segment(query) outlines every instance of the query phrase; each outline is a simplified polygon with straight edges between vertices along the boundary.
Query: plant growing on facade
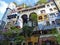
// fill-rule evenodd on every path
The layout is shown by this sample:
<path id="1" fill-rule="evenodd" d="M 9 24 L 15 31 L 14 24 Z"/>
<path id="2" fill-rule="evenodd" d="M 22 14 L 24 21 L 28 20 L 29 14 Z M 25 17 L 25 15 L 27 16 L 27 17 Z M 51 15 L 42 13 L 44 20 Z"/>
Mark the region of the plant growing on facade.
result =
<path id="1" fill-rule="evenodd" d="M 33 27 L 25 26 L 23 28 L 23 36 L 25 37 L 26 45 L 27 45 L 27 38 L 30 38 L 32 35 L 34 27 L 33 29 Z"/>
<path id="2" fill-rule="evenodd" d="M 34 21 L 37 26 L 37 14 L 33 12 L 33 13 L 30 14 L 30 19 L 32 22 L 32 27 L 33 25 Z"/>
<path id="3" fill-rule="evenodd" d="M 17 43 L 17 41 L 21 42 L 22 41 L 24 40 L 24 37 L 19 35 L 20 34 L 20 30 L 22 29 L 16 28 L 15 26 L 11 26 L 13 27 L 9 27 L 11 28 L 7 31 L 3 33 L 3 34 L 5 38 L 5 40 L 11 42 L 9 41 L 13 41 Z M 21 41 L 19 41 L 19 40 L 20 40 Z"/>
<path id="4" fill-rule="evenodd" d="M 19 36 L 21 35 L 17 36 L 16 36 L 14 40 L 14 43 L 18 44 L 19 42 L 20 44 L 25 40 L 24 36 Z"/>
<path id="5" fill-rule="evenodd" d="M 60 45 L 60 34 L 58 34 L 56 38 L 59 45 Z"/>
<path id="6" fill-rule="evenodd" d="M 58 32 L 56 28 L 52 28 L 54 29 L 51 29 L 51 33 L 54 34 L 58 34 Z"/>

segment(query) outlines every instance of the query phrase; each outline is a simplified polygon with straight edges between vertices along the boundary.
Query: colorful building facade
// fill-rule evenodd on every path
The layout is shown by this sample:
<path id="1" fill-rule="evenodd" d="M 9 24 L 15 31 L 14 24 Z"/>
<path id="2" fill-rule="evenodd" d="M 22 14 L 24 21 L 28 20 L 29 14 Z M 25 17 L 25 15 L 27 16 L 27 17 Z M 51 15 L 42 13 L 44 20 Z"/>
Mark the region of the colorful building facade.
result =
<path id="1" fill-rule="evenodd" d="M 28 42 L 27 45 L 37 45 L 37 41 L 39 45 L 44 45 L 44 44 L 41 44 L 43 40 L 43 43 L 45 43 L 46 41 L 48 41 L 48 43 L 46 43 L 47 44 L 51 45 L 52 42 L 51 41 L 53 40 L 54 44 L 55 45 L 55 42 L 54 41 L 56 41 L 55 36 L 52 35 L 52 36 L 49 36 L 49 34 L 51 34 L 51 33 L 49 33 L 51 30 L 54 29 L 54 28 L 59 27 L 59 24 L 60 24 L 59 20 L 60 21 L 60 13 L 58 12 L 58 10 L 55 4 L 54 4 L 54 2 L 49 2 L 50 3 L 42 4 L 42 5 L 38 5 L 30 8 L 23 8 L 22 10 L 21 7 L 17 7 L 14 9 L 13 10 L 15 10 L 15 12 L 11 13 L 11 14 L 7 15 L 7 20 L 8 20 L 8 22 L 14 22 L 12 23 L 13 24 L 15 23 L 15 26 L 18 26 L 18 27 L 23 28 L 23 26 L 27 25 L 32 27 L 32 26 L 35 27 L 36 26 L 37 27 L 37 31 L 35 30 L 35 32 L 39 32 L 38 34 L 40 34 L 39 36 L 37 35 L 37 37 L 32 37 L 27 39 L 27 41 Z M 35 19 L 33 19 L 35 17 Z M 32 15 L 34 15 L 32 16 Z M 32 22 L 32 21 L 34 21 Z M 35 22 L 37 22 L 35 23 Z M 36 24 L 37 23 L 37 25 Z M 41 35 L 43 35 L 41 36 Z M 11 11 L 12 12 L 12 11 Z M 43 34 L 44 33 L 44 34 Z M 49 33 L 49 34 L 48 33 Z M 48 35 L 47 35 L 48 34 Z M 47 36 L 46 36 L 47 35 Z M 48 36 L 48 37 L 47 36 Z M 42 38 L 41 38 L 42 37 Z M 54 38 L 54 39 L 53 39 Z"/>

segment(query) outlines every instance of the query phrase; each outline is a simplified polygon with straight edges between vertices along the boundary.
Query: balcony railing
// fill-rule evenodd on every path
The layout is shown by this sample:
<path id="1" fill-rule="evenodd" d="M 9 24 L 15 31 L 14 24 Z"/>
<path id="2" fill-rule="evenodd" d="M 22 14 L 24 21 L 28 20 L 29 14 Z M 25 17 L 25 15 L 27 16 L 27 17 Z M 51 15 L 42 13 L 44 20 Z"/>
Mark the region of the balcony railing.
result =
<path id="1" fill-rule="evenodd" d="M 41 35 L 40 38 L 47 37 L 55 36 L 56 38 L 57 34 L 54 35 L 52 34 L 48 35 Z"/>
<path id="2" fill-rule="evenodd" d="M 59 14 L 56 18 L 56 19 L 60 19 L 60 15 Z"/>
<path id="3" fill-rule="evenodd" d="M 56 28 L 57 25 L 55 24 L 53 25 L 38 25 L 38 30 L 46 30 Z"/>

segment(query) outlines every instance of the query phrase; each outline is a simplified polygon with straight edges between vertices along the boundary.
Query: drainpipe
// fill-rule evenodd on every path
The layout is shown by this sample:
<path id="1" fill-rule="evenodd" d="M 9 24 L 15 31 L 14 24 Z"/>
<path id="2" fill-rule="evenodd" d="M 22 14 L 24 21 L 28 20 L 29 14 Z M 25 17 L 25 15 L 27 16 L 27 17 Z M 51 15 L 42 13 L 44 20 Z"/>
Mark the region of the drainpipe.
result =
<path id="1" fill-rule="evenodd" d="M 58 10 L 59 13 L 60 11 L 55 1 L 56 0 L 53 0 L 53 1 L 55 5 Z"/>

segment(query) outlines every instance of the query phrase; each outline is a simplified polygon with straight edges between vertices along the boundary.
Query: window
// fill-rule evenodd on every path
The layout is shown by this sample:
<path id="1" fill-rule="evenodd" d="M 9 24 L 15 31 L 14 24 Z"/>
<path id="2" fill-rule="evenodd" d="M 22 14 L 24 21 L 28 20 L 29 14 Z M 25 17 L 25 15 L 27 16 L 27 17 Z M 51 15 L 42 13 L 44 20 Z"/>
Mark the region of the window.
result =
<path id="1" fill-rule="evenodd" d="M 50 4 L 53 6 L 55 6 L 55 4 L 53 3 Z"/>
<path id="2" fill-rule="evenodd" d="M 52 21 L 52 24 L 55 24 L 55 21 Z"/>
<path id="3" fill-rule="evenodd" d="M 45 13 L 45 10 L 41 10 L 41 13 Z"/>
<path id="4" fill-rule="evenodd" d="M 50 25 L 49 21 L 46 22 L 47 26 Z"/>
<path id="5" fill-rule="evenodd" d="M 60 5 L 60 2 L 59 3 Z"/>
<path id="6" fill-rule="evenodd" d="M 16 18 L 19 19 L 19 16 Z"/>
<path id="7" fill-rule="evenodd" d="M 21 15 L 23 16 L 21 17 L 23 21 L 23 24 L 28 23 L 28 19 L 27 21 L 28 18 L 26 14 L 23 14 L 25 15 Z"/>
<path id="8" fill-rule="evenodd" d="M 18 8 L 16 9 L 18 10 L 23 9 L 20 7 Z"/>
<path id="9" fill-rule="evenodd" d="M 43 19 L 42 16 L 39 16 L 39 20 L 42 20 Z"/>
<path id="10" fill-rule="evenodd" d="M 48 18 L 47 17 L 47 15 L 44 15 L 44 19 Z"/>
<path id="11" fill-rule="evenodd" d="M 51 17 L 55 17 L 56 16 L 55 13 L 51 13 L 50 16 Z"/>
<path id="12" fill-rule="evenodd" d="M 13 25 L 15 22 L 16 21 L 13 21 Z"/>
<path id="13" fill-rule="evenodd" d="M 15 14 L 7 16 L 7 20 L 8 19 L 16 18 L 17 14 Z"/>
<path id="14" fill-rule="evenodd" d="M 36 8 L 39 8 L 37 9 L 41 8 L 45 8 L 45 5 L 42 5 Z"/>
<path id="15" fill-rule="evenodd" d="M 33 43 L 32 42 L 28 42 L 28 45 L 33 45 Z"/>
<path id="16" fill-rule="evenodd" d="M 9 44 L 12 45 L 12 43 Z"/>
<path id="17" fill-rule="evenodd" d="M 44 31 L 42 31 L 42 33 L 43 35 L 48 33 L 47 32 L 46 30 Z"/>
<path id="18" fill-rule="evenodd" d="M 54 9 L 55 10 L 57 10 L 56 6 Z"/>
<path id="19" fill-rule="evenodd" d="M 57 15 L 59 15 L 58 11 L 56 14 Z"/>
<path id="20" fill-rule="evenodd" d="M 51 8 L 48 10 L 53 11 L 53 9 Z"/>
<path id="21" fill-rule="evenodd" d="M 56 21 L 57 25 L 60 25 L 60 19 L 57 19 Z"/>
<path id="22" fill-rule="evenodd" d="M 60 31 L 60 28 L 59 29 Z"/>
<path id="23" fill-rule="evenodd" d="M 22 44 L 25 45 L 25 43 Z"/>
<path id="24" fill-rule="evenodd" d="M 35 41 L 34 45 L 38 45 L 37 41 L 36 43 Z"/>
<path id="25" fill-rule="evenodd" d="M 48 7 L 50 7 L 49 3 L 47 6 Z"/>
<path id="26" fill-rule="evenodd" d="M 50 32 L 53 30 L 48 29 L 46 30 L 42 30 L 42 34 L 41 35 L 49 34 L 53 34 Z"/>

